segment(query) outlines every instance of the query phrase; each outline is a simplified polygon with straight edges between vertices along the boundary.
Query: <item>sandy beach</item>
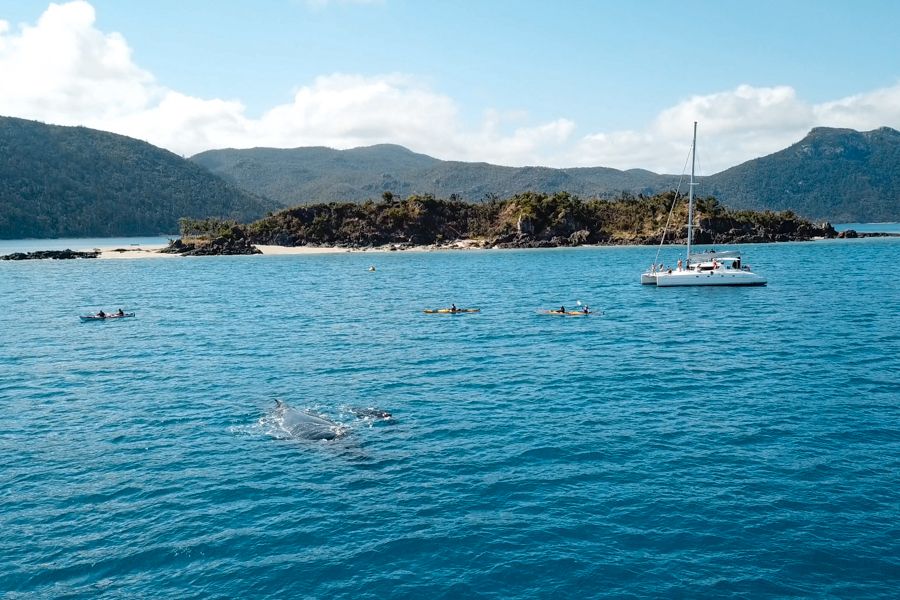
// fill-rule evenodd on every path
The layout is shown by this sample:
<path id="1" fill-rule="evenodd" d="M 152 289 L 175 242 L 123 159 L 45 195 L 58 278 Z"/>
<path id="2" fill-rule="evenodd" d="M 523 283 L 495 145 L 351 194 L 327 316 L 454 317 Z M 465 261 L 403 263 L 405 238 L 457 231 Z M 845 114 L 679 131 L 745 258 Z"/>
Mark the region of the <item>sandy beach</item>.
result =
<path id="1" fill-rule="evenodd" d="M 160 252 L 167 245 L 146 245 L 137 247 L 119 248 L 98 248 L 101 250 L 100 259 L 109 259 L 114 260 L 144 258 L 181 258 L 180 255 Z M 347 248 L 329 247 L 291 247 L 259 245 L 256 247 L 265 255 L 287 255 L 294 254 L 298 255 L 307 254 L 305 255 L 349 252 Z"/>
<path id="2" fill-rule="evenodd" d="M 440 250 L 455 250 L 481 249 L 477 240 L 459 240 L 448 244 L 439 245 L 405 246 L 393 244 L 369 248 L 324 247 L 304 246 L 293 247 L 270 245 L 255 245 L 264 255 L 310 255 L 361 252 L 377 253 L 398 251 L 409 252 L 424 252 Z M 176 258 L 180 255 L 159 252 L 167 245 L 160 244 L 156 245 L 145 245 L 130 247 L 101 247 L 100 259 L 168 258 Z"/>
<path id="3" fill-rule="evenodd" d="M 467 240 L 458 240 L 447 244 L 433 245 L 406 246 L 398 244 L 390 244 L 368 248 L 322 247 L 301 246 L 293 247 L 266 245 L 255 245 L 264 255 L 317 254 L 356 252 L 367 252 L 374 253 L 399 251 L 408 252 L 424 252 L 442 250 L 452 250 L 483 249 L 477 240 L 465 239 Z"/>
<path id="4" fill-rule="evenodd" d="M 352 251 L 346 248 L 336 247 L 315 247 L 305 246 L 293 247 L 270 245 L 254 245 L 265 255 L 300 255 L 323 254 L 344 253 Z"/>
<path id="5" fill-rule="evenodd" d="M 98 248 L 101 250 L 100 259 L 118 259 L 141 258 L 168 258 L 177 256 L 177 255 L 161 253 L 160 250 L 167 246 L 163 244 L 157 245 L 145 245 L 129 247 L 105 248 Z"/>

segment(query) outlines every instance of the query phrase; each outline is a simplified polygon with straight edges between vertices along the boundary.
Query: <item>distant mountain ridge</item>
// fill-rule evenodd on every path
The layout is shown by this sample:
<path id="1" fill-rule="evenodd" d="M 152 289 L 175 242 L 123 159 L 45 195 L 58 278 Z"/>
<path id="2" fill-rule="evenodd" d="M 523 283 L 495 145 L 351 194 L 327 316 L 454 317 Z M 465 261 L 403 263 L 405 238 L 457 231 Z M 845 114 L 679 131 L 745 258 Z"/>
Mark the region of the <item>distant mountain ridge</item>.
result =
<path id="1" fill-rule="evenodd" d="M 612 197 L 624 191 L 649 195 L 672 188 L 678 177 L 637 169 L 626 171 L 603 167 L 558 169 L 546 167 L 508 167 L 489 164 L 439 160 L 397 145 L 382 144 L 373 146 L 342 150 L 319 147 L 284 149 L 267 148 L 210 150 L 194 156 L 190 159 L 238 186 L 267 196 L 288 206 L 331 201 L 359 201 L 380 197 L 385 191 L 404 197 L 416 193 L 447 197 L 455 194 L 462 199 L 477 201 L 491 195 L 506 197 L 529 191 L 549 192 L 564 191 L 582 196 Z"/>
<path id="2" fill-rule="evenodd" d="M 65 127 L 0 116 L 0 238 L 87 237 L 146 235 L 177 232 L 179 218 L 227 218 L 249 223 L 278 208 L 323 202 L 379 199 L 385 191 L 404 198 L 418 193 L 474 201 L 510 197 L 530 191 L 549 194 L 565 192 L 584 198 L 614 198 L 626 193 L 649 196 L 672 190 L 680 177 L 638 169 L 515 167 L 441 160 L 394 145 L 380 145 L 343 151 L 326 148 L 211 150 L 187 160 L 143 141 L 83 127 Z M 900 221 L 900 132 L 886 127 L 863 133 L 847 129 L 815 128 L 802 140 L 785 149 L 700 180 L 699 196 L 713 195 L 730 208 L 792 210 L 806 218 L 845 222 Z"/>
<path id="3" fill-rule="evenodd" d="M 0 238 L 92 237 L 163 234 L 177 232 L 179 217 L 207 218 L 213 216 L 249 221 L 260 217 L 277 204 L 234 186 L 196 164 L 146 142 L 111 133 L 80 127 L 66 127 L 9 117 L 0 117 Z"/>
<path id="4" fill-rule="evenodd" d="M 545 167 L 507 167 L 488 164 L 439 160 L 395 145 L 387 144 L 344 150 L 315 147 L 287 149 L 266 148 L 209 150 L 190 159 L 239 187 L 267 196 L 287 206 L 333 201 L 359 201 L 380 197 L 385 191 L 404 197 L 416 192 L 476 201 L 492 196 L 504 198 L 529 191 L 548 193 L 563 191 L 585 197 L 614 197 L 624 193 L 651 195 L 674 189 L 680 176 L 657 174 L 643 169 L 621 170 L 603 167 L 558 169 Z M 804 139 L 781 151 L 752 160 L 700 180 L 699 196 L 714 195 L 727 207 L 760 210 L 793 210 L 804 217 L 842 222 L 900 220 L 900 132 L 886 127 L 867 132 L 819 127 L 812 130 Z"/>
<path id="5" fill-rule="evenodd" d="M 830 220 L 834 222 L 871 222 L 900 221 L 900 131 L 885 127 L 865 132 L 847 129 L 818 127 L 813 129 L 805 138 L 781 151 L 743 163 L 710 177 L 704 182 L 703 193 L 716 196 L 726 205 L 752 209 L 792 210 L 809 218 Z"/>

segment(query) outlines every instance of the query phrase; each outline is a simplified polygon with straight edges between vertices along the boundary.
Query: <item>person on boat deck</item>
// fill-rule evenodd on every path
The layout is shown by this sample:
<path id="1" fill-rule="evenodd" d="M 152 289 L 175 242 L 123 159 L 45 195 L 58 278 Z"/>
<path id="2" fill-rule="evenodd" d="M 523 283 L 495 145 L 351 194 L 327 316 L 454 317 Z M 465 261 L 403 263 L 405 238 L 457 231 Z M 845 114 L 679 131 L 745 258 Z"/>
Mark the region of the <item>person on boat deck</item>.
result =
<path id="1" fill-rule="evenodd" d="M 116 314 L 116 315 L 120 317 L 124 316 L 124 312 L 123 309 L 119 308 Z"/>
<path id="2" fill-rule="evenodd" d="M 97 316 L 101 318 L 105 318 L 106 317 L 106 313 L 101 309 L 97 314 Z"/>
<path id="3" fill-rule="evenodd" d="M 683 263 L 681 259 L 680 258 L 677 262 L 677 270 L 680 271 L 682 270 Z"/>

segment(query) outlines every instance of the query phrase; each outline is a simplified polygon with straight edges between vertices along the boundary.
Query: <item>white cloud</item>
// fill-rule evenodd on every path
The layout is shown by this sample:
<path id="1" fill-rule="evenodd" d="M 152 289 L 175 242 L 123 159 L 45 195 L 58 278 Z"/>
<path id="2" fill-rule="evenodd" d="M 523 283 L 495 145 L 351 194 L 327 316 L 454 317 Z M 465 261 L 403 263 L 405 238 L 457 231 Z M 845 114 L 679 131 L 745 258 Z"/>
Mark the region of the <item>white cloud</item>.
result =
<path id="1" fill-rule="evenodd" d="M 433 91 L 413 77 L 397 74 L 369 77 L 335 74 L 316 78 L 311 84 L 299 88 L 289 103 L 273 107 L 257 119 L 248 118 L 240 101 L 191 97 L 159 85 L 152 76 L 132 62 L 131 50 L 121 35 L 96 30 L 94 8 L 86 2 L 79 0 L 60 5 L 52 4 L 36 23 L 11 34 L 8 27 L 0 27 L 0 70 L 4 75 L 4 85 L 0 90 L 0 113 L 65 125 L 85 125 L 136 137 L 182 154 L 191 154 L 212 148 L 265 146 L 286 147 L 319 145 L 342 148 L 390 142 L 446 158 L 508 162 L 541 161 L 547 148 L 561 147 L 575 128 L 565 118 L 538 125 L 530 124 L 506 131 L 504 125 L 522 120 L 521 115 L 503 116 L 490 112 L 480 128 L 467 130 L 461 125 L 457 105 L 450 97 Z"/>
<path id="2" fill-rule="evenodd" d="M 521 116 L 503 117 L 492 112 L 478 129 L 463 128 L 456 103 L 449 97 L 433 91 L 413 77 L 396 73 L 375 77 L 340 74 L 319 77 L 297 90 L 291 102 L 268 109 L 259 119 L 249 119 L 240 101 L 196 98 L 165 88 L 132 61 L 130 49 L 121 34 L 100 32 L 95 26 L 95 10 L 86 2 L 79 0 L 60 5 L 51 4 L 35 26 L 26 26 L 16 33 L 0 25 L 0 70 L 4 75 L 4 84 L 0 91 L 0 113 L 59 124 L 79 124 L 133 136 L 185 155 L 213 148 L 262 146 L 289 147 L 319 145 L 341 148 L 391 142 L 446 158 L 511 162 L 540 162 L 546 158 L 545 149 L 562 147 L 575 127 L 565 119 L 507 130 L 506 124 L 521 120 Z"/>
<path id="3" fill-rule="evenodd" d="M 389 74 L 372 77 L 349 74 L 328 74 L 298 88 L 291 100 L 251 119 L 241 101 L 192 97 L 160 85 L 152 75 L 135 64 L 124 36 L 96 29 L 94 7 L 82 0 L 50 5 L 35 25 L 14 29 L 0 20 L 0 114 L 35 119 L 57 124 L 82 125 L 126 134 L 187 155 L 212 148 L 265 146 L 284 147 L 319 145 L 342 148 L 381 143 L 397 143 L 441 158 L 518 165 L 642 167 L 658 171 L 680 172 L 690 143 L 690 123 L 700 121 L 699 154 L 703 173 L 708 174 L 751 158 L 779 150 L 802 137 L 812 126 L 823 125 L 869 129 L 884 125 L 900 127 L 900 85 L 815 105 L 799 99 L 793 87 L 738 87 L 732 90 L 692 97 L 664 110 L 643 129 L 578 134 L 574 121 L 561 117 L 541 124 L 530 121 L 527 112 L 486 110 L 478 126 L 467 126 L 458 104 L 411 75 Z"/>
<path id="4" fill-rule="evenodd" d="M 140 110 L 159 92 L 151 75 L 132 63 L 130 49 L 122 36 L 116 33 L 104 34 L 93 27 L 94 9 L 86 2 L 79 1 L 61 5 L 51 4 L 35 26 L 23 26 L 17 34 L 10 34 L 8 26 L 0 29 L 0 70 L 4 83 L 0 91 L 0 108 L 4 114 L 27 115 L 60 119 L 70 122 L 109 118 Z"/>
<path id="5" fill-rule="evenodd" d="M 355 146 L 388 140 L 403 144 L 416 144 L 430 134 L 437 138 L 445 138 L 452 133 L 452 124 L 457 120 L 457 108 L 449 98 L 432 92 L 421 86 L 412 78 L 402 75 L 391 75 L 376 77 L 336 74 L 316 78 L 312 85 L 299 88 L 290 104 L 274 107 L 252 125 L 253 133 L 266 144 L 279 146 L 324 145 L 335 147 Z"/>
<path id="6" fill-rule="evenodd" d="M 814 107 L 817 121 L 821 123 L 827 123 L 833 126 L 851 128 L 861 130 L 867 130 L 886 125 L 896 128 L 900 127 L 900 83 L 894 86 L 821 104 Z"/>
<path id="7" fill-rule="evenodd" d="M 775 152 L 797 141 L 816 126 L 843 127 L 866 130 L 884 126 L 900 127 L 900 84 L 890 87 L 822 104 L 810 104 L 798 98 L 794 89 L 788 86 L 766 87 L 740 86 L 733 90 L 690 98 L 662 111 L 648 127 L 641 131 L 624 131 L 587 135 L 578 143 L 578 152 L 573 161 L 583 165 L 599 165 L 627 168 L 638 166 L 662 172 L 681 173 L 684 158 L 689 149 L 692 123 L 698 120 L 698 154 L 704 174 L 711 174 L 747 160 Z"/>

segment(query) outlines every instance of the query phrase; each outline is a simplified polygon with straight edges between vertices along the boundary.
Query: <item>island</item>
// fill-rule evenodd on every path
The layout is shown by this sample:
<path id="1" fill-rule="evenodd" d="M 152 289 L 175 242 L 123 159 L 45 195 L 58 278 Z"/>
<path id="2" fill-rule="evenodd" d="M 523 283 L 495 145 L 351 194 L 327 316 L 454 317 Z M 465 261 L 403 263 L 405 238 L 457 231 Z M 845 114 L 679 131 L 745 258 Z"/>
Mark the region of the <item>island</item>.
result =
<path id="1" fill-rule="evenodd" d="M 260 254 L 259 246 L 344 248 L 349 250 L 431 248 L 545 248 L 590 245 L 622 245 L 683 244 L 687 236 L 687 208 L 682 201 L 673 204 L 675 192 L 649 196 L 625 194 L 615 200 L 583 199 L 568 193 L 523 193 L 505 200 L 493 199 L 480 203 L 417 194 L 401 199 L 386 191 L 380 201 L 329 203 L 299 206 L 274 213 L 248 224 L 216 219 L 180 219 L 180 239 L 173 240 L 164 252 L 186 255 Z M 695 199 L 694 243 L 701 244 L 729 244 L 801 241 L 839 236 L 829 223 L 815 224 L 788 211 L 736 211 L 725 208 L 713 197 Z"/>

